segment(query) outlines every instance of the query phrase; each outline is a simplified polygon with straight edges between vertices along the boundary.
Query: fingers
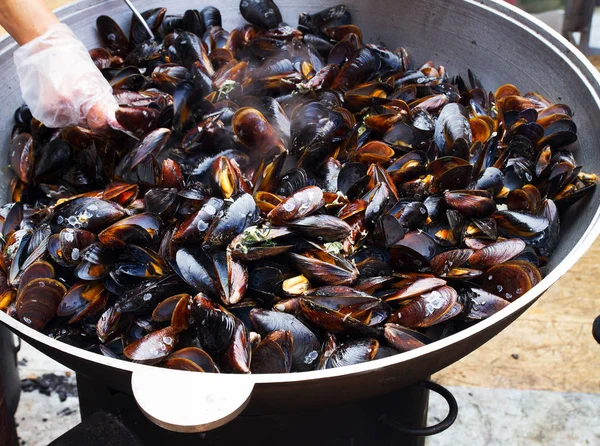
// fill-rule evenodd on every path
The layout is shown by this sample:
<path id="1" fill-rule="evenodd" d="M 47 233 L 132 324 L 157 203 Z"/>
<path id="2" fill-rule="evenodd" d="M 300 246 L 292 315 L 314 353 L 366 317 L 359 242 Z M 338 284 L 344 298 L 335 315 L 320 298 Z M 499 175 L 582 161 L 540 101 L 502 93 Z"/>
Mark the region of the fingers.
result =
<path id="1" fill-rule="evenodd" d="M 54 26 L 45 34 L 20 47 L 14 54 L 15 62 L 23 96 L 34 117 L 48 127 L 55 128 L 73 125 L 89 125 L 90 128 L 102 131 L 116 123 L 115 115 L 118 105 L 113 96 L 113 89 L 96 67 L 84 45 L 78 40 L 69 27 L 63 24 Z"/>
<path id="2" fill-rule="evenodd" d="M 93 131 L 100 132 L 104 132 L 108 131 L 112 128 L 116 128 L 118 125 L 116 118 L 116 104 L 108 104 L 98 103 L 93 105 L 87 115 L 87 126 Z"/>

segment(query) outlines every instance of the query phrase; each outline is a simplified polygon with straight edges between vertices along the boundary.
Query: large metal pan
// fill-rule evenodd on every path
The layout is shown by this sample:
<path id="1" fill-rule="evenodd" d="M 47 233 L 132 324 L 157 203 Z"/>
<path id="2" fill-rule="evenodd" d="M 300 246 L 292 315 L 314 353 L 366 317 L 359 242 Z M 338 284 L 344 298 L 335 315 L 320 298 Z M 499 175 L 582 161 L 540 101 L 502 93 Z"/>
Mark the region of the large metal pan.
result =
<path id="1" fill-rule="evenodd" d="M 17 334 L 43 352 L 76 371 L 116 389 L 132 393 L 143 411 L 156 423 L 169 429 L 186 432 L 207 430 L 224 424 L 240 413 L 247 404 L 247 413 L 277 413 L 297 410 L 303 407 L 344 402 L 383 394 L 411 384 L 451 364 L 481 346 L 516 319 L 578 260 L 600 232 L 599 216 L 600 192 L 596 192 L 570 211 L 564 220 L 562 240 L 550 264 L 551 271 L 543 281 L 520 299 L 492 317 L 468 329 L 422 348 L 385 359 L 344 368 L 286 375 L 224 375 L 196 374 L 162 369 L 110 359 L 57 342 L 0 313 L 0 319 Z M 490 0 L 345 0 L 353 16 L 368 41 L 382 42 L 392 47 L 405 46 L 417 63 L 432 59 L 445 66 L 452 73 L 466 74 L 466 69 L 471 68 L 490 90 L 506 82 L 514 83 L 524 91 L 537 91 L 555 101 L 565 102 L 573 107 L 582 145 L 576 152 L 577 159 L 588 171 L 600 172 L 600 86 L 597 73 L 584 56 L 557 34 L 538 21 L 502 1 Z M 59 15 L 91 47 L 98 45 L 94 25 L 97 15 L 108 14 L 127 27 L 131 14 L 122 1 L 83 0 L 59 10 Z M 12 40 L 6 39 L 0 43 L 0 134 L 2 138 L 0 159 L 7 159 L 7 141 L 12 123 L 12 111 L 22 103 L 11 57 L 16 45 Z M 299 12 L 316 11 L 340 0 L 277 0 L 286 22 L 296 25 Z M 222 11 L 225 29 L 241 24 L 237 0 L 212 1 Z M 140 8 L 164 6 L 174 13 L 204 4 L 177 0 L 137 1 Z M 5 196 L 7 182 L 5 177 L 0 192 Z"/>

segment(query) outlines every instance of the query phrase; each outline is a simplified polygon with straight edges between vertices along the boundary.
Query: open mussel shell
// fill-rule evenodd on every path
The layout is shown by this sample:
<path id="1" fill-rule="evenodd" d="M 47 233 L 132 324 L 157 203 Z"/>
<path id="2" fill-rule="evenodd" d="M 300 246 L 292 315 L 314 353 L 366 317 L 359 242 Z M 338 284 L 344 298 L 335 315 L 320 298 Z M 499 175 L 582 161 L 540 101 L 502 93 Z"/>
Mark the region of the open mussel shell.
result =
<path id="1" fill-rule="evenodd" d="M 373 326 L 380 324 L 388 317 L 390 310 L 389 306 L 379 299 L 364 292 L 358 291 L 353 288 L 344 286 L 324 286 L 326 287 L 314 288 L 304 293 L 303 299 L 308 300 L 322 307 L 348 315 L 368 325 Z"/>
<path id="2" fill-rule="evenodd" d="M 190 325 L 192 317 L 192 300 L 190 295 L 184 293 L 184 294 L 175 295 L 161 302 L 155 309 L 152 314 L 152 320 L 162 322 L 170 321 L 170 324 L 174 331 L 178 333 L 187 330 Z"/>
<path id="3" fill-rule="evenodd" d="M 52 234 L 48 239 L 48 244 L 47 249 L 51 259 L 57 264 L 61 266 L 70 266 L 64 258 L 62 252 L 60 248 L 60 238 L 58 234 Z"/>
<path id="4" fill-rule="evenodd" d="M 0 292 L 0 311 L 4 311 L 8 313 L 10 308 L 15 302 L 17 295 L 17 291 L 11 288 L 8 288 Z M 16 310 L 16 304 L 15 306 L 15 312 Z"/>
<path id="5" fill-rule="evenodd" d="M 429 327 L 443 321 L 446 314 L 450 312 L 458 301 L 458 294 L 454 289 L 448 286 L 444 286 L 402 303 L 399 309 L 393 313 L 390 319 L 390 323 L 396 323 L 409 328 L 418 328 Z"/>
<path id="6" fill-rule="evenodd" d="M 496 242 L 489 245 L 482 249 L 475 251 L 468 259 L 471 266 L 480 269 L 486 269 L 498 264 L 503 263 L 517 256 L 525 249 L 526 245 L 521 239 L 509 239 Z"/>
<path id="7" fill-rule="evenodd" d="M 305 318 L 313 325 L 334 333 L 339 333 L 369 335 L 376 336 L 379 332 L 374 329 L 354 318 L 349 314 L 345 314 L 339 311 L 332 310 L 320 304 L 316 301 L 312 299 L 300 299 L 300 309 Z"/>
<path id="8" fill-rule="evenodd" d="M 407 234 L 393 246 L 390 249 L 391 261 L 394 266 L 400 268 L 406 267 L 416 269 L 427 266 L 429 262 L 435 255 L 437 251 L 437 247 L 434 239 L 425 232 L 416 231 L 412 231 Z"/>
<path id="9" fill-rule="evenodd" d="M 132 361 L 147 364 L 155 364 L 161 361 L 172 353 L 178 341 L 178 335 L 172 327 L 167 327 L 147 334 L 143 338 L 131 343 L 125 347 L 124 352 L 125 357 Z"/>
<path id="10" fill-rule="evenodd" d="M 58 307 L 67 290 L 63 284 L 51 278 L 43 278 L 33 279 L 20 289 L 16 307 L 18 319 L 23 323 L 38 331 L 42 330 L 46 325 L 55 315 Z"/>
<path id="11" fill-rule="evenodd" d="M 210 295 L 214 294 L 215 290 L 215 284 L 204 263 L 200 257 L 196 255 L 190 250 L 184 248 L 177 251 L 175 258 L 178 273 L 184 281 L 196 291 L 206 293 Z"/>
<path id="12" fill-rule="evenodd" d="M 64 296 L 57 309 L 57 315 L 60 317 L 71 316 L 69 323 L 74 323 L 103 310 L 108 300 L 108 292 L 105 288 L 102 282 L 80 282 L 71 287 Z"/>
<path id="13" fill-rule="evenodd" d="M 204 238 L 205 234 L 213 220 L 217 217 L 225 205 L 224 201 L 218 198 L 212 197 L 206 201 L 200 209 L 195 213 L 189 216 L 173 234 L 173 241 L 180 244 L 197 243 L 201 242 Z"/>
<path id="14" fill-rule="evenodd" d="M 513 301 L 520 297 L 536 285 L 542 280 L 542 275 L 535 265 L 529 262 L 520 260 L 514 260 L 490 267 L 482 276 L 479 281 L 483 289 L 509 301 Z"/>
<path id="15" fill-rule="evenodd" d="M 29 266 L 21 273 L 19 282 L 18 287 L 19 292 L 26 287 L 25 286 L 31 282 L 36 279 L 44 278 L 48 278 L 53 279 L 55 276 L 55 269 L 53 265 L 45 261 L 36 261 Z"/>
<path id="16" fill-rule="evenodd" d="M 115 182 L 108 184 L 104 190 L 102 197 L 103 200 L 108 200 L 113 201 L 117 203 L 122 206 L 127 206 L 134 202 L 138 196 L 139 188 L 137 184 L 122 183 L 118 182 Z"/>
<path id="17" fill-rule="evenodd" d="M 379 141 L 370 141 L 370 142 L 361 147 L 355 152 L 354 157 L 357 161 L 368 165 L 374 163 L 386 164 L 391 160 L 395 153 L 395 151 L 388 145 Z"/>
<path id="18" fill-rule="evenodd" d="M 471 321 L 479 321 L 491 316 L 505 307 L 510 303 L 509 300 L 502 298 L 497 295 L 484 290 L 475 286 L 468 286 L 464 287 L 460 287 L 456 290 L 459 292 L 459 300 L 465 301 L 465 307 L 466 311 L 465 316 L 466 320 Z"/>
<path id="19" fill-rule="evenodd" d="M 252 373 L 290 373 L 292 365 L 292 358 L 294 347 L 294 341 L 292 333 L 286 330 L 276 330 L 271 332 L 263 339 L 259 343 L 252 351 L 252 358 L 251 369 Z"/>
<path id="20" fill-rule="evenodd" d="M 9 278 L 9 283 L 15 286 L 17 283 L 21 265 L 20 263 L 25 255 L 32 235 L 30 231 L 25 229 L 18 229 L 20 230 L 13 231 L 8 238 L 3 248 L 3 261 L 4 269 L 8 270 Z M 10 280 L 12 275 L 12 280 Z"/>
<path id="21" fill-rule="evenodd" d="M 426 173 L 427 155 L 421 151 L 415 150 L 408 153 L 399 158 L 390 165 L 387 170 L 394 182 L 400 183 L 418 178 Z"/>
<path id="22" fill-rule="evenodd" d="M 376 276 L 361 278 L 355 283 L 353 287 L 358 291 L 362 291 L 371 294 L 383 289 L 389 283 L 394 282 L 395 277 L 391 276 L 383 276 Z"/>
<path id="23" fill-rule="evenodd" d="M 179 294 L 169 297 L 158 304 L 152 313 L 152 320 L 158 322 L 165 322 L 170 321 L 174 313 L 176 308 L 181 300 L 191 299 L 191 295 L 183 293 L 185 294 Z"/>
<path id="24" fill-rule="evenodd" d="M 10 161 L 12 168 L 20 180 L 25 184 L 29 183 L 32 177 L 34 166 L 34 144 L 32 136 L 26 133 L 22 133 L 12 140 L 9 152 L 11 156 Z"/>
<path id="25" fill-rule="evenodd" d="M 326 363 L 326 368 L 335 368 L 358 364 L 370 361 L 374 359 L 379 349 L 380 344 L 376 339 L 370 338 L 362 339 L 348 341 L 343 343 L 332 352 Z"/>
<path id="26" fill-rule="evenodd" d="M 238 319 L 222 307 L 214 303 L 206 296 L 200 293 L 193 298 L 193 309 L 195 317 L 200 321 L 204 321 L 198 328 L 198 334 L 199 340 L 205 349 L 211 354 L 221 354 L 229 348 L 232 342 Z"/>
<path id="27" fill-rule="evenodd" d="M 164 188 L 174 188 L 178 190 L 182 189 L 184 185 L 183 173 L 182 172 L 181 167 L 175 160 L 167 159 L 162 162 L 160 185 Z"/>
<path id="28" fill-rule="evenodd" d="M 386 342 L 398 352 L 405 352 L 426 345 L 426 337 L 419 332 L 407 328 L 397 324 L 387 323 L 384 327 L 384 337 Z"/>
<path id="29" fill-rule="evenodd" d="M 243 322 L 236 318 L 234 318 L 233 336 L 229 345 L 223 354 L 221 354 L 218 360 L 225 372 L 234 373 L 250 373 L 251 347 L 248 329 L 246 327 Z"/>
<path id="30" fill-rule="evenodd" d="M 107 342 L 113 334 L 122 328 L 127 325 L 129 317 L 123 317 L 123 316 L 119 309 L 115 306 L 109 306 L 104 312 L 97 321 L 96 328 L 96 336 L 103 342 Z"/>
<path id="31" fill-rule="evenodd" d="M 332 285 L 350 285 L 358 278 L 358 272 L 355 266 L 350 262 L 344 258 L 323 251 L 318 254 L 319 258 L 311 255 L 305 255 L 294 253 L 288 253 L 290 260 L 299 271 L 311 280 Z"/>
<path id="32" fill-rule="evenodd" d="M 158 238 L 159 233 L 161 226 L 161 220 L 154 214 L 145 213 L 132 216 L 119 221 L 101 232 L 98 236 L 99 240 L 105 245 L 112 248 L 118 248 L 123 247 L 127 244 L 138 244 L 143 245 L 150 244 Z"/>
<path id="33" fill-rule="evenodd" d="M 291 314 L 274 311 L 264 310 L 257 308 L 250 311 L 250 319 L 255 330 L 264 337 L 277 330 L 288 330 L 292 335 L 294 344 L 292 358 L 292 366 L 291 370 L 299 372 L 313 370 L 317 365 L 321 344 L 314 332 L 295 316 Z"/>
<path id="34" fill-rule="evenodd" d="M 95 241 L 96 237 L 94 233 L 85 230 L 69 228 L 65 228 L 59 233 L 60 250 L 63 260 L 71 264 L 78 264 L 82 259 L 82 254 L 84 249 Z"/>
<path id="35" fill-rule="evenodd" d="M 431 185 L 431 193 L 439 193 L 448 190 L 456 190 L 465 189 L 469 184 L 473 170 L 473 166 L 469 162 L 457 157 L 448 156 L 439 158 L 428 165 L 428 171 L 433 175 L 434 179 Z"/>
<path id="36" fill-rule="evenodd" d="M 6 239 L 19 228 L 22 222 L 24 216 L 24 212 L 22 203 L 18 202 L 11 205 L 10 209 L 6 215 L 3 222 L 2 227 L 2 236 Z"/>
<path id="37" fill-rule="evenodd" d="M 253 176 L 254 192 L 262 191 L 271 192 L 278 186 L 278 181 L 286 159 L 287 152 L 282 147 L 273 147 L 261 161 Z"/>
<path id="38" fill-rule="evenodd" d="M 276 28 L 282 21 L 282 17 L 278 7 L 272 0 L 248 0 L 240 2 L 240 13 L 248 22 L 261 28 L 269 29 Z"/>
<path id="39" fill-rule="evenodd" d="M 175 275 L 168 275 L 160 278 L 144 280 L 137 286 L 128 290 L 118 298 L 115 305 L 121 313 L 126 313 L 141 314 L 148 311 L 152 311 L 157 305 L 165 299 L 171 296 L 173 289 L 187 289 L 184 283 Z"/>
<path id="40" fill-rule="evenodd" d="M 207 373 L 219 373 L 219 370 L 210 355 L 200 348 L 194 347 L 187 347 L 174 352 L 165 359 L 161 364 L 164 368 Z"/>
<path id="41" fill-rule="evenodd" d="M 161 216 L 163 219 L 167 219 L 174 214 L 178 206 L 178 192 L 176 188 L 154 188 L 147 191 L 144 197 L 145 210 L 149 213 Z"/>
<path id="42" fill-rule="evenodd" d="M 245 107 L 238 110 L 232 118 L 232 127 L 235 134 L 243 145 L 248 149 L 253 156 L 257 156 L 261 159 L 267 154 L 266 150 L 270 150 L 273 147 L 284 147 L 277 133 L 265 117 L 257 110 L 249 107 Z"/>
<path id="43" fill-rule="evenodd" d="M 507 237 L 516 237 L 527 238 L 534 237 L 544 231 L 549 225 L 549 221 L 543 216 L 530 214 L 523 212 L 510 211 L 496 211 L 492 216 L 496 222 L 500 233 L 501 234 Z"/>
<path id="44" fill-rule="evenodd" d="M 392 199 L 390 190 L 386 183 L 381 182 L 367 194 L 370 196 L 369 202 L 365 211 L 365 220 L 369 228 L 375 226 L 382 215 L 386 212 L 388 205 Z"/>
<path id="45" fill-rule="evenodd" d="M 160 28 L 167 10 L 166 8 L 153 8 L 155 9 L 146 10 L 140 14 L 148 26 L 155 35 L 158 34 Z M 137 17 L 134 14 L 130 28 L 130 39 L 134 44 L 138 44 L 146 40 L 151 38 L 146 29 Z"/>
<path id="46" fill-rule="evenodd" d="M 283 283 L 288 279 L 297 277 L 292 269 L 281 264 L 267 260 L 258 265 L 251 265 L 249 273 L 249 281 L 248 290 L 251 295 L 258 300 L 269 304 L 277 302 L 285 293 L 283 290 Z"/>
<path id="47" fill-rule="evenodd" d="M 268 227 L 260 228 L 256 226 L 251 226 L 238 236 L 230 243 L 229 248 L 233 259 L 241 261 L 253 261 L 263 259 L 280 255 L 292 249 L 294 245 L 288 244 L 279 244 L 278 239 L 288 236 L 293 232 L 285 227 Z"/>
<path id="48" fill-rule="evenodd" d="M 326 368 L 327 362 L 332 353 L 336 350 L 339 344 L 337 339 L 335 335 L 331 333 L 326 333 L 323 341 L 321 351 L 319 357 L 317 368 L 318 370 L 322 370 Z"/>
<path id="49" fill-rule="evenodd" d="M 425 293 L 430 292 L 446 284 L 446 280 L 432 276 L 426 277 L 419 277 L 403 280 L 397 284 L 391 283 L 394 285 L 394 289 L 385 294 L 383 298 L 386 302 L 390 303 L 396 301 L 401 301 L 420 296 Z"/>
<path id="50" fill-rule="evenodd" d="M 430 265 L 431 269 L 435 274 L 443 277 L 453 269 L 458 268 L 466 264 L 473 254 L 473 251 L 469 249 L 452 249 L 439 254 L 430 260 Z"/>
<path id="51" fill-rule="evenodd" d="M 283 201 L 283 197 L 269 192 L 262 191 L 258 191 L 254 196 L 256 204 L 261 216 L 265 217 L 279 204 Z"/>
<path id="52" fill-rule="evenodd" d="M 108 247 L 97 241 L 91 244 L 85 248 L 82 254 L 82 260 L 95 264 L 104 265 L 113 265 L 117 260 L 119 251 Z M 50 242 L 48 250 L 54 258 L 54 256 L 50 250 Z M 50 239 L 51 241 L 54 236 L 51 236 Z"/>
<path id="53" fill-rule="evenodd" d="M 343 240 L 350 235 L 352 228 L 344 221 L 336 217 L 328 215 L 313 215 L 299 219 L 294 220 L 286 224 L 287 227 L 307 238 L 320 242 L 331 242 Z"/>
<path id="54" fill-rule="evenodd" d="M 241 301 L 245 293 L 248 286 L 248 271 L 246 265 L 234 259 L 231 253 L 219 252 L 215 252 L 212 258 L 214 265 L 216 278 L 216 282 L 222 302 L 226 305 L 234 305 Z"/>
<path id="55" fill-rule="evenodd" d="M 426 222 L 429 216 L 429 212 L 427 204 L 432 204 L 432 200 L 428 203 L 422 203 L 418 201 L 410 201 L 402 200 L 394 205 L 389 211 L 389 214 L 393 215 L 404 228 L 408 231 L 414 230 L 422 227 Z M 441 202 L 437 204 L 441 206 L 446 204 Z M 432 218 L 435 218 L 435 210 L 433 216 Z"/>
<path id="56" fill-rule="evenodd" d="M 57 206 L 54 211 L 50 220 L 50 224 L 53 232 L 56 233 L 65 228 L 84 229 L 91 232 L 96 232 L 105 228 L 126 216 L 125 210 L 116 203 L 95 198 L 82 197 L 67 201 Z"/>
<path id="57" fill-rule="evenodd" d="M 252 195 L 245 193 L 237 198 L 224 212 L 222 217 L 213 221 L 206 233 L 204 238 L 203 247 L 210 249 L 215 249 L 228 244 L 239 234 L 254 223 L 258 216 L 258 209 Z"/>
<path id="58" fill-rule="evenodd" d="M 472 190 L 462 191 L 457 190 L 455 191 L 446 191 L 444 194 L 444 200 L 449 208 L 457 210 L 466 218 L 473 217 L 486 217 L 492 214 L 496 209 L 495 203 L 491 196 L 488 192 Z"/>
<path id="59" fill-rule="evenodd" d="M 193 298 L 193 309 L 195 317 L 202 322 L 196 329 L 198 340 L 203 347 L 215 358 L 225 371 L 233 373 L 250 373 L 249 367 L 251 352 L 250 348 L 249 333 L 244 323 L 223 308 L 213 302 L 204 295 L 200 293 Z"/>
<path id="60" fill-rule="evenodd" d="M 311 214 L 324 205 L 323 192 L 319 187 L 313 186 L 308 186 L 297 191 L 285 199 L 279 204 L 268 214 L 267 218 L 279 223 L 285 222 L 302 218 Z"/>
<path id="61" fill-rule="evenodd" d="M 107 16 L 99 16 L 96 21 L 96 27 L 97 27 L 100 39 L 104 47 L 108 49 L 111 53 L 118 56 L 125 57 L 131 49 L 129 39 L 116 22 L 111 18 Z"/>
<path id="62" fill-rule="evenodd" d="M 273 192 L 282 197 L 287 197 L 299 190 L 307 186 L 309 181 L 307 173 L 304 169 L 296 167 L 289 170 L 280 178 L 279 183 Z"/>
<path id="63" fill-rule="evenodd" d="M 240 180 L 238 177 L 237 171 L 233 166 L 230 160 L 226 157 L 220 155 L 213 163 L 211 169 L 211 184 L 213 193 L 225 199 L 230 199 L 233 195 L 237 195 L 239 191 Z"/>
<path id="64" fill-rule="evenodd" d="M 333 333 L 356 333 L 366 335 L 377 335 L 378 331 L 372 327 L 387 319 L 390 312 L 389 307 L 379 299 L 362 292 L 357 291 L 351 288 L 340 286 L 331 286 L 314 289 L 306 293 L 300 301 L 300 309 L 305 318 L 314 325 Z"/>

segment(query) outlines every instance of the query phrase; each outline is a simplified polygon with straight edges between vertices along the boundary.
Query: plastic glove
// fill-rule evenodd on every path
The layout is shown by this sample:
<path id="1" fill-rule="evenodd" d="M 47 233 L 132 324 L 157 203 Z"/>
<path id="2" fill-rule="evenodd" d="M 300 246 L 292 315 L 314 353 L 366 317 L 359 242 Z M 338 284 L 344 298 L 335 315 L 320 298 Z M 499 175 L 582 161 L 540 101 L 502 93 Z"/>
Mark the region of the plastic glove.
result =
<path id="1" fill-rule="evenodd" d="M 94 64 L 86 48 L 67 25 L 61 23 L 51 26 L 45 34 L 27 43 L 15 51 L 14 57 L 23 97 L 30 109 L 33 116 L 49 128 L 56 128 L 74 125 L 87 125 L 93 130 L 105 130 L 111 127 L 118 127 L 115 116 L 118 105 L 114 97 L 112 88 Z"/>

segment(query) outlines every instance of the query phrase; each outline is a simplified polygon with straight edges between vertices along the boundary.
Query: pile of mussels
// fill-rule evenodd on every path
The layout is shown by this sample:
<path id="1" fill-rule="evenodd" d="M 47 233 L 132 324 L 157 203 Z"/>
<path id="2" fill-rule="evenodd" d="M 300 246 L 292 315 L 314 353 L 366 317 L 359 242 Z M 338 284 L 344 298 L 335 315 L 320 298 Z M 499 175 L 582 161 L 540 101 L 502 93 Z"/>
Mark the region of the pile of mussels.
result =
<path id="1" fill-rule="evenodd" d="M 63 342 L 112 357 L 177 369 L 205 372 L 276 373 L 337 367 L 373 360 L 417 348 L 494 314 L 538 284 L 560 236 L 560 212 L 594 188 L 596 175 L 584 173 L 567 147 L 578 139 L 570 107 L 508 84 L 488 93 L 474 74 L 453 77 L 432 62 L 414 67 L 406 51 L 366 43 L 343 5 L 299 17 L 298 29 L 282 23 L 280 11 L 271 0 L 241 0 L 240 12 L 249 24 L 228 32 L 221 27 L 221 14 L 214 6 L 170 16 L 163 7 L 142 13 L 156 37 L 151 38 L 135 17 L 128 36 L 109 16 L 96 19 L 102 47 L 89 54 L 115 90 L 120 128 L 100 134 L 81 127 L 48 129 L 35 120 L 24 105 L 16 113 L 9 158 L 16 175 L 11 188 L 13 203 L 3 206 L 0 308 L 25 324 Z"/>

